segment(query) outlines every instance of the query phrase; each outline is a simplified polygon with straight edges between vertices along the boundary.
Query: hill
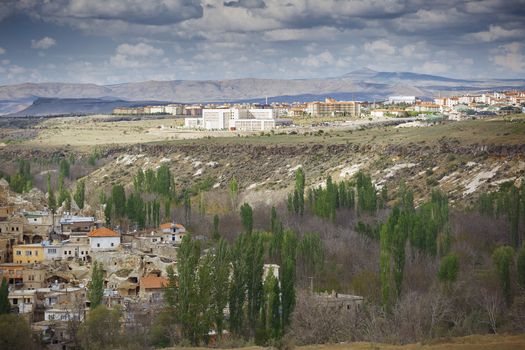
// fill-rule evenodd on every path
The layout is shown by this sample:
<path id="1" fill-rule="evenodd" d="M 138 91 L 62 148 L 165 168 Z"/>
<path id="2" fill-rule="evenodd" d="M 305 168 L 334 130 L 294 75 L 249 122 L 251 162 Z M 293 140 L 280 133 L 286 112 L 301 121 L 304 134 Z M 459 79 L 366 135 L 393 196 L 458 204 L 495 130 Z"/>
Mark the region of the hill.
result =
<path id="1" fill-rule="evenodd" d="M 185 80 L 136 82 L 111 85 L 60 83 L 31 83 L 0 86 L 0 110 L 5 114 L 19 111 L 9 108 L 16 101 L 38 97 L 67 99 L 72 98 L 96 98 L 109 97 L 116 100 L 138 101 L 151 100 L 186 102 L 217 102 L 262 99 L 269 97 L 271 101 L 309 100 L 331 95 L 364 100 L 381 99 L 391 95 L 401 94 L 428 97 L 460 91 L 477 92 L 498 89 L 514 89 L 525 88 L 525 79 L 501 80 L 496 79 L 486 80 L 464 80 L 432 75 L 407 72 L 378 72 L 368 69 L 360 69 L 338 77 L 307 79 L 265 79 L 249 78 L 225 80 L 207 80 L 197 81 Z M 2 100 L 10 101 L 3 105 Z"/>

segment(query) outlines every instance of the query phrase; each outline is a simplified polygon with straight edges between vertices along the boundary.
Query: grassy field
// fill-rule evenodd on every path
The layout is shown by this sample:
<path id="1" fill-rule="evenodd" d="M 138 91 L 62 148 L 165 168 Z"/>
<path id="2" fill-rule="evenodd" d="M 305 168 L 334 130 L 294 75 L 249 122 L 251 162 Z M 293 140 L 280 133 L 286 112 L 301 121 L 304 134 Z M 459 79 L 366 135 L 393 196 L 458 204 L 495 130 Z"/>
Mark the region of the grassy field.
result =
<path id="1" fill-rule="evenodd" d="M 299 350 L 521 350 L 525 349 L 525 334 L 519 335 L 476 335 L 435 341 L 430 344 L 419 344 L 421 343 L 402 345 L 391 345 L 363 342 L 354 343 L 334 344 L 304 346 L 296 347 Z M 208 348 L 170 348 L 174 350 L 204 350 Z M 250 347 L 240 348 L 240 350 L 261 350 L 265 348 L 255 347 Z"/>
<path id="2" fill-rule="evenodd" d="M 435 126 L 398 128 L 391 126 L 377 126 L 370 128 L 365 127 L 368 121 L 364 120 L 357 123 L 349 123 L 336 127 L 296 128 L 277 129 L 273 132 L 264 134 L 256 133 L 243 133 L 223 131 L 194 131 L 181 128 L 182 119 L 170 119 L 127 121 L 105 121 L 105 116 L 78 117 L 74 118 L 55 118 L 44 121 L 33 128 L 37 135 L 18 143 L 30 147 L 56 147 L 67 146 L 82 148 L 98 145 L 147 143 L 154 142 L 219 144 L 257 144 L 280 145 L 313 144 L 342 144 L 346 143 L 384 145 L 392 144 L 421 143 L 432 144 L 444 138 L 458 140 L 462 145 L 471 144 L 522 144 L 525 139 L 525 114 L 510 117 L 500 117 L 488 119 L 450 122 Z"/>

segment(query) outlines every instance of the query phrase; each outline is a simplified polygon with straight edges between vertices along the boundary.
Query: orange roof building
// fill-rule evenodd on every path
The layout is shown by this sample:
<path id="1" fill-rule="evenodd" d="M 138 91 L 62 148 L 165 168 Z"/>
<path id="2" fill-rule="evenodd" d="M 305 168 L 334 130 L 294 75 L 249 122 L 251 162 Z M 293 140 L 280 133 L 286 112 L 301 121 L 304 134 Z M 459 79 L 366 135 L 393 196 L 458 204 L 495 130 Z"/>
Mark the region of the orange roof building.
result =
<path id="1" fill-rule="evenodd" d="M 111 250 L 115 250 L 119 247 L 121 242 L 121 238 L 120 234 L 108 228 L 103 227 L 91 231 L 88 235 L 90 242 L 90 248 L 92 251 Z"/>
<path id="2" fill-rule="evenodd" d="M 120 235 L 116 232 L 110 229 L 103 227 L 91 231 L 88 235 L 88 237 L 120 237 Z"/>

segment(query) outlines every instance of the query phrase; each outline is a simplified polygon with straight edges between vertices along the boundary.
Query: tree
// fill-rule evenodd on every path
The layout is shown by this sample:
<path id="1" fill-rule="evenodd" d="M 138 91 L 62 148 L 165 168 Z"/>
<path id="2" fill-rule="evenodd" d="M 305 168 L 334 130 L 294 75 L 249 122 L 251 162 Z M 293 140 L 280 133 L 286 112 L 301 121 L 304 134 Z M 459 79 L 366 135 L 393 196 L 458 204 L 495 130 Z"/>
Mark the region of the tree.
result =
<path id="1" fill-rule="evenodd" d="M 456 281 L 458 275 L 459 269 L 459 258 L 457 254 L 451 253 L 446 256 L 442 258 L 438 272 L 438 278 L 441 282 L 446 283 L 452 283 Z"/>
<path id="2" fill-rule="evenodd" d="M 47 200 L 48 208 L 53 211 L 57 210 L 56 209 L 56 200 L 51 185 L 50 175 L 48 172 L 47 181 L 48 198 Z"/>
<path id="3" fill-rule="evenodd" d="M 36 347 L 32 337 L 30 326 L 24 318 L 15 314 L 2 314 L 0 317 L 0 349 L 22 349 L 26 350 L 35 349 Z"/>
<path id="4" fill-rule="evenodd" d="M 508 306 L 512 303 L 511 280 L 511 266 L 513 262 L 513 258 L 514 252 L 513 248 L 509 246 L 500 246 L 494 250 L 492 257 L 500 282 L 502 293 Z"/>
<path id="5" fill-rule="evenodd" d="M 68 161 L 65 158 L 61 160 L 59 166 L 59 172 L 63 177 L 68 178 L 70 175 L 70 165 Z"/>
<path id="6" fill-rule="evenodd" d="M 122 342 L 121 333 L 121 312 L 119 308 L 117 308 L 110 310 L 103 305 L 99 305 L 90 312 L 86 320 L 81 326 L 79 334 L 83 350 L 111 349 L 119 348 Z"/>
<path id="7" fill-rule="evenodd" d="M 224 314 L 224 310 L 228 302 L 229 298 L 228 292 L 230 271 L 230 252 L 226 241 L 219 236 L 213 259 L 213 281 L 211 293 L 212 293 L 212 302 L 213 316 L 219 339 L 222 337 L 222 333 L 225 327 Z"/>
<path id="8" fill-rule="evenodd" d="M 282 317 L 282 328 L 284 329 L 290 325 L 290 318 L 295 306 L 295 272 L 296 256 L 297 238 L 294 232 L 289 230 L 285 230 L 283 238 L 282 253 L 282 265 L 280 277 L 281 283 Z"/>
<path id="9" fill-rule="evenodd" d="M 85 194 L 85 183 L 83 180 L 77 182 L 76 189 L 74 196 L 74 199 L 79 208 L 82 209 L 84 208 Z"/>
<path id="10" fill-rule="evenodd" d="M 241 221 L 246 233 L 252 233 L 253 227 L 253 212 L 251 206 L 247 203 L 245 203 L 241 206 L 240 211 Z"/>
<path id="11" fill-rule="evenodd" d="M 301 166 L 295 172 L 295 184 L 293 201 L 294 203 L 294 212 L 303 215 L 304 211 L 304 201 L 305 179 L 305 174 Z"/>
<path id="12" fill-rule="evenodd" d="M 124 218 L 126 214 L 126 196 L 125 191 L 123 186 L 119 184 L 112 186 L 112 193 L 111 198 L 114 215 L 116 219 L 120 220 Z"/>
<path id="13" fill-rule="evenodd" d="M 220 239 L 219 224 L 219 217 L 216 213 L 213 218 L 213 227 L 212 238 L 217 241 L 218 240 Z"/>
<path id="14" fill-rule="evenodd" d="M 104 273 L 102 265 L 95 261 L 93 264 L 91 283 L 90 288 L 88 292 L 88 297 L 90 301 L 90 309 L 92 310 L 101 304 L 103 299 L 104 281 Z"/>
<path id="15" fill-rule="evenodd" d="M 237 208 L 238 188 L 238 183 L 235 177 L 230 181 L 229 187 L 230 193 L 230 197 L 232 208 L 234 211 L 236 207 Z"/>
<path id="16" fill-rule="evenodd" d="M 10 303 L 8 297 L 9 292 L 8 287 L 8 282 L 5 276 L 2 280 L 0 287 L 0 315 L 9 313 L 10 311 Z"/>
<path id="17" fill-rule="evenodd" d="M 518 253 L 517 260 L 517 271 L 518 277 L 517 275 L 519 285 L 523 288 L 525 288 L 525 243 L 523 243 Z"/>

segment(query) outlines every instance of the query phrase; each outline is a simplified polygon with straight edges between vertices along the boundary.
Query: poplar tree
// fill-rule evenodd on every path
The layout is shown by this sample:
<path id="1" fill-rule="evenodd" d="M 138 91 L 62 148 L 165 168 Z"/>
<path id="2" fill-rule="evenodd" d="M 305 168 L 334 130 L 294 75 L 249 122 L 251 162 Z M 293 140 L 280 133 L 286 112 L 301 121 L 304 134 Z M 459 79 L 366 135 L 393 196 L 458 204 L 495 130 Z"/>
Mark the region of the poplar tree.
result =
<path id="1" fill-rule="evenodd" d="M 48 208 L 53 211 L 57 210 L 56 209 L 56 201 L 55 196 L 53 190 L 51 186 L 50 174 L 48 172 L 47 181 L 48 198 L 47 200 Z"/>
<path id="2" fill-rule="evenodd" d="M 517 260 L 517 271 L 518 277 L 517 275 L 518 280 L 518 284 L 523 288 L 525 288 L 525 243 L 523 243 L 518 253 Z"/>
<path id="3" fill-rule="evenodd" d="M 101 304 L 103 300 L 104 282 L 104 275 L 103 266 L 95 261 L 93 264 L 91 279 L 91 285 L 88 292 L 88 297 L 90 301 L 90 309 L 92 310 Z"/>
<path id="4" fill-rule="evenodd" d="M 2 281 L 0 287 L 0 315 L 9 313 L 10 311 L 10 303 L 8 297 L 9 292 L 8 287 L 8 282 L 6 278 L 2 278 Z"/>
<path id="5" fill-rule="evenodd" d="M 230 254 L 227 242 L 223 239 L 219 237 L 213 259 L 213 268 L 212 301 L 213 315 L 214 321 L 216 326 L 219 339 L 222 338 L 222 334 L 225 327 L 224 310 L 228 303 L 229 297 L 228 293 L 230 270 Z"/>
<path id="6" fill-rule="evenodd" d="M 85 182 L 83 181 L 78 181 L 76 185 L 76 190 L 74 195 L 74 199 L 79 208 L 82 209 L 84 208 L 85 194 Z"/>
<path id="7" fill-rule="evenodd" d="M 240 211 L 241 221 L 243 226 L 246 233 L 251 234 L 253 230 L 253 212 L 251 206 L 247 203 L 245 203 L 241 206 Z"/>
<path id="8" fill-rule="evenodd" d="M 512 303 L 511 285 L 511 281 L 510 277 L 511 273 L 511 266 L 513 263 L 513 256 L 514 252 L 512 247 L 508 246 L 500 246 L 494 250 L 492 257 L 500 283 L 503 295 L 508 306 Z"/>

